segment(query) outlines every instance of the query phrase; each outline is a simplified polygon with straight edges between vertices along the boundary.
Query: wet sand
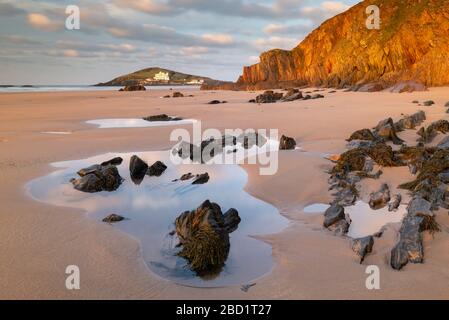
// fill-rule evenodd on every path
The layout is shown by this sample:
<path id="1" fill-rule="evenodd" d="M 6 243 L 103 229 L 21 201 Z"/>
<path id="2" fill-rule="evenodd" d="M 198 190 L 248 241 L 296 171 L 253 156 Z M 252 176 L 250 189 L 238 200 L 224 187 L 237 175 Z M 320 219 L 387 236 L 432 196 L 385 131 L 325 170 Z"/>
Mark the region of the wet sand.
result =
<path id="1" fill-rule="evenodd" d="M 439 211 L 437 219 L 444 231 L 432 237 L 425 234 L 425 263 L 421 265 L 408 264 L 402 272 L 393 271 L 388 264 L 388 255 L 396 240 L 398 224 L 389 226 L 383 237 L 376 240 L 374 251 L 361 266 L 350 248 L 348 239 L 336 237 L 321 227 L 322 215 L 305 215 L 301 209 L 310 204 L 331 201 L 325 170 L 331 167 L 330 162 L 315 155 L 339 153 L 345 150 L 345 139 L 355 130 L 372 127 L 386 117 L 400 118 L 402 113 L 410 114 L 420 110 L 425 110 L 429 121 L 449 118 L 444 105 L 449 99 L 449 88 L 434 88 L 429 91 L 409 94 L 375 93 L 324 93 L 325 99 L 262 105 L 246 103 L 257 93 L 243 92 L 205 92 L 182 90 L 196 97 L 160 99 L 168 90 L 131 93 L 107 92 L 27 93 L 0 94 L 0 255 L 0 299 L 34 299 L 52 298 L 73 299 L 258 299 L 263 298 L 286 299 L 449 299 L 449 261 L 449 218 L 446 210 Z M 139 244 L 136 240 L 112 227 L 89 219 L 84 211 L 48 205 L 34 201 L 25 192 L 26 183 L 53 171 L 49 164 L 53 162 L 81 159 L 109 152 L 155 151 L 168 149 L 174 144 L 168 140 L 173 127 L 102 129 L 86 124 L 88 120 L 118 118 L 137 118 L 162 113 L 202 121 L 203 128 L 278 128 L 280 133 L 293 137 L 306 152 L 280 152 L 279 172 L 273 176 L 260 176 L 257 165 L 243 165 L 250 177 L 246 189 L 250 194 L 276 206 L 281 213 L 292 221 L 290 227 L 278 234 L 262 237 L 272 246 L 276 265 L 273 271 L 261 279 L 246 293 L 237 286 L 212 289 L 200 289 L 180 286 L 154 276 L 145 266 Z M 65 287 L 65 267 L 72 264 L 79 265 L 81 272 L 81 291 L 68 291 Z M 370 291 L 365 288 L 365 267 L 372 264 L 378 265 L 381 271 L 381 290 Z M 384 178 L 393 183 L 407 181 L 409 175 L 405 172 L 387 171 Z M 430 107 L 419 107 L 411 101 L 433 99 L 437 105 Z M 229 104 L 207 105 L 213 99 L 228 100 Z M 416 133 L 409 131 L 400 134 L 401 138 L 414 139 Z M 41 132 L 72 132 L 66 135 L 46 134 Z M 376 188 L 377 181 L 368 181 L 367 188 Z"/>

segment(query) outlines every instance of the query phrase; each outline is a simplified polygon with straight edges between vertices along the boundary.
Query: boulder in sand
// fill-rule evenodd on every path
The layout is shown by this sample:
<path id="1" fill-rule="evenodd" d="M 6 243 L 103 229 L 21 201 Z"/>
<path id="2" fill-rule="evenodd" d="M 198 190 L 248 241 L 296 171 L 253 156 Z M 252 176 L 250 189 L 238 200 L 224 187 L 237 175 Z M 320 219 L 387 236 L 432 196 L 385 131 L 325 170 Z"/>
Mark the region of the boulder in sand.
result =
<path id="1" fill-rule="evenodd" d="M 103 219 L 102 221 L 108 223 L 115 223 L 120 222 L 124 220 L 125 220 L 125 218 L 119 215 L 115 214 L 111 214 Z"/>
<path id="2" fill-rule="evenodd" d="M 142 119 L 151 122 L 158 122 L 162 121 L 166 122 L 171 121 L 179 121 L 183 119 L 179 117 L 173 117 L 169 116 L 166 114 L 159 114 L 161 115 L 156 115 L 145 117 Z"/>
<path id="3" fill-rule="evenodd" d="M 366 256 L 367 255 L 372 252 L 374 244 L 374 237 L 372 236 L 368 236 L 363 238 L 355 239 L 352 242 L 352 250 L 361 258 L 360 263 L 364 263 L 363 262 Z"/>
<path id="4" fill-rule="evenodd" d="M 190 268 L 200 276 L 206 276 L 218 273 L 222 270 L 228 256 L 230 248 L 229 234 L 229 230 L 236 230 L 236 220 L 235 214 L 239 215 L 236 210 L 232 210 L 232 213 L 227 212 L 228 216 L 226 221 L 219 205 L 206 200 L 202 205 L 195 210 L 185 212 L 178 217 L 175 222 L 176 228 L 176 233 L 179 239 L 181 250 L 178 255 L 186 259 L 189 263 Z M 229 220 L 232 225 L 227 225 L 227 221 Z"/>
<path id="5" fill-rule="evenodd" d="M 327 228 L 333 225 L 341 220 L 345 220 L 345 211 L 343 206 L 337 204 L 333 204 L 332 206 L 325 211 L 324 216 L 325 220 L 324 220 L 323 225 L 326 229 Z"/>
<path id="6" fill-rule="evenodd" d="M 282 135 L 281 139 L 280 140 L 279 149 L 282 150 L 294 150 L 296 147 L 296 143 L 295 139 Z"/>
<path id="7" fill-rule="evenodd" d="M 266 91 L 262 94 L 256 97 L 255 102 L 258 103 L 274 103 L 278 101 L 283 98 L 283 93 L 277 93 L 273 91 L 269 90 L 271 91 Z"/>

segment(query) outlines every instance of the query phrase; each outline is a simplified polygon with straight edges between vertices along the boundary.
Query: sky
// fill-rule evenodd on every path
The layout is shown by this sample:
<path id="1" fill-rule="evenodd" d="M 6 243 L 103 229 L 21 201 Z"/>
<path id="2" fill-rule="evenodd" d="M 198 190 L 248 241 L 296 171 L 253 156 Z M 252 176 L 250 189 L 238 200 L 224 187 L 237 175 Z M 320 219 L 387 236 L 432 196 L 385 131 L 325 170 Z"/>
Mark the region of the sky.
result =
<path id="1" fill-rule="evenodd" d="M 160 67 L 184 73 L 210 77 L 214 79 L 236 81 L 244 66 L 257 63 L 261 53 L 274 48 L 292 49 L 311 31 L 327 19 L 343 11 L 360 1 L 356 0 L 322 1 L 316 0 L 106 0 L 102 1 L 86 0 L 27 0 L 0 0 L 0 84 L 69 85 L 85 85 L 108 81 L 120 75 L 150 67 Z M 80 30 L 70 30 L 66 29 L 67 5 L 77 5 L 80 11 Z"/>

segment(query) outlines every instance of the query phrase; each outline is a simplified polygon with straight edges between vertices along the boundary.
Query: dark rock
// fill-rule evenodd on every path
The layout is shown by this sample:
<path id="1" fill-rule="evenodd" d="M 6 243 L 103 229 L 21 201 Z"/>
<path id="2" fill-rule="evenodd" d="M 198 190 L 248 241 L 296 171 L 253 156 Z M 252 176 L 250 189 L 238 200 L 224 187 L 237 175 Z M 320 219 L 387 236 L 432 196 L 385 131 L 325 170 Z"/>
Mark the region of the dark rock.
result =
<path id="1" fill-rule="evenodd" d="M 446 101 L 445 107 L 449 107 L 449 100 L 447 103 Z"/>
<path id="2" fill-rule="evenodd" d="M 423 106 L 431 106 L 435 104 L 435 102 L 431 100 L 427 100 L 429 101 L 425 101 L 423 102 Z"/>
<path id="3" fill-rule="evenodd" d="M 327 228 L 333 225 L 339 221 L 345 219 L 345 213 L 344 209 L 341 205 L 335 204 L 334 204 L 329 208 L 328 208 L 324 214 L 324 218 L 325 218 L 323 225 L 326 229 Z"/>
<path id="4" fill-rule="evenodd" d="M 372 130 L 366 129 L 362 129 L 353 133 L 347 141 L 349 142 L 354 140 L 371 141 L 375 141 L 376 139 L 376 138 L 371 131 Z"/>
<path id="5" fill-rule="evenodd" d="M 324 98 L 324 96 L 320 94 L 315 94 L 311 96 L 311 99 L 317 99 Z"/>
<path id="6" fill-rule="evenodd" d="M 449 131 L 449 121 L 445 120 L 438 120 L 429 125 L 427 128 L 422 128 L 417 132 L 420 137 L 419 141 L 424 143 L 428 143 L 432 141 L 436 136 L 439 132 L 445 134 Z"/>
<path id="7" fill-rule="evenodd" d="M 426 115 L 424 111 L 420 111 L 412 115 L 408 115 L 403 118 L 396 123 L 395 122 L 395 127 L 396 131 L 402 131 L 406 129 L 415 129 L 417 126 L 422 124 L 426 119 Z"/>
<path id="8" fill-rule="evenodd" d="M 419 197 L 415 197 L 410 203 L 408 207 L 408 212 L 402 223 L 402 225 L 399 231 L 399 240 L 398 242 L 391 252 L 390 264 L 394 269 L 399 270 L 403 268 L 408 263 L 423 263 L 424 259 L 424 254 L 422 240 L 422 232 L 427 230 L 431 232 L 439 231 L 439 228 L 434 219 L 434 215 L 430 210 L 431 204 L 427 201 Z"/>
<path id="9" fill-rule="evenodd" d="M 150 176 L 154 176 L 158 177 L 162 175 L 165 171 L 167 168 L 167 167 L 163 162 L 159 161 L 158 161 L 148 168 L 147 174 Z"/>
<path id="10" fill-rule="evenodd" d="M 74 179 L 71 181 L 75 189 L 83 192 L 92 193 L 107 191 L 111 192 L 117 190 L 121 184 L 123 180 L 120 175 L 117 168 L 114 166 L 100 166 L 96 171 L 88 170 L 84 171 L 84 175 L 79 175 L 82 177 L 79 179 Z"/>
<path id="11" fill-rule="evenodd" d="M 449 136 L 447 137 L 445 137 L 437 146 L 437 148 L 444 149 L 449 149 Z"/>
<path id="12" fill-rule="evenodd" d="M 240 218 L 237 210 L 232 208 L 231 208 L 223 215 L 224 221 L 224 227 L 227 232 L 230 233 L 234 232 L 238 227 L 239 223 L 241 222 L 241 218 Z"/>
<path id="13" fill-rule="evenodd" d="M 380 190 L 371 194 L 370 197 L 369 204 L 371 208 L 371 209 L 376 210 L 380 209 L 388 205 L 389 201 L 391 200 L 389 188 L 387 184 L 383 184 Z"/>
<path id="14" fill-rule="evenodd" d="M 85 168 L 84 168 L 78 171 L 77 174 L 81 177 L 83 177 L 89 174 L 94 173 L 101 170 L 103 166 L 101 165 L 96 164 L 89 167 Z"/>
<path id="15" fill-rule="evenodd" d="M 376 126 L 375 130 L 375 134 L 386 141 L 391 141 L 395 144 L 400 145 L 404 143 L 404 141 L 398 137 L 396 131 L 396 127 L 392 119 L 388 117 L 388 119 L 382 121 Z"/>
<path id="16" fill-rule="evenodd" d="M 252 103 L 256 103 L 256 100 L 255 99 L 251 99 L 247 102 Z"/>
<path id="17" fill-rule="evenodd" d="M 261 147 L 265 145 L 267 143 L 267 139 L 261 134 L 257 134 L 259 133 L 254 131 L 250 131 L 242 134 L 238 137 L 237 137 L 236 141 L 242 143 L 242 144 L 245 149 L 249 149 L 255 146 Z"/>
<path id="18" fill-rule="evenodd" d="M 174 92 L 172 96 L 174 97 L 172 98 L 177 98 L 184 97 L 184 95 L 180 92 Z"/>
<path id="19" fill-rule="evenodd" d="M 297 89 L 291 89 L 287 91 L 287 92 L 281 100 L 283 101 L 281 102 L 289 102 L 301 99 L 303 98 L 302 92 L 301 92 Z"/>
<path id="20" fill-rule="evenodd" d="M 346 146 L 347 149 L 350 150 L 357 149 L 361 148 L 366 149 L 372 148 L 374 144 L 372 141 L 364 140 L 351 140 Z"/>
<path id="21" fill-rule="evenodd" d="M 211 105 L 217 104 L 219 104 L 222 103 L 218 100 L 213 100 L 209 102 L 207 103 Z"/>
<path id="22" fill-rule="evenodd" d="M 219 273 L 222 269 L 228 256 L 230 247 L 229 234 L 228 230 L 230 225 L 226 226 L 224 216 L 219 205 L 208 200 L 199 207 L 195 211 L 185 212 L 178 217 L 175 222 L 176 230 L 182 249 L 178 254 L 181 257 L 185 258 L 189 263 L 190 268 L 200 276 L 206 276 Z"/>
<path id="23" fill-rule="evenodd" d="M 133 181 L 138 184 L 142 181 L 146 174 L 148 170 L 148 164 L 138 157 L 139 156 L 134 155 L 131 158 L 129 166 L 130 174 Z"/>
<path id="24" fill-rule="evenodd" d="M 198 175 L 196 179 L 192 182 L 193 185 L 202 184 L 206 184 L 209 180 L 210 178 L 208 173 L 206 173 Z"/>
<path id="25" fill-rule="evenodd" d="M 103 219 L 102 221 L 108 223 L 113 223 L 120 222 L 124 220 L 125 220 L 125 218 L 119 215 L 115 214 L 111 214 Z"/>
<path id="26" fill-rule="evenodd" d="M 398 209 L 402 201 L 402 196 L 399 194 L 395 194 L 397 195 L 394 195 L 390 203 L 389 204 L 389 210 L 390 212 L 395 211 Z"/>
<path id="27" fill-rule="evenodd" d="M 374 243 L 374 237 L 372 236 L 368 236 L 363 238 L 355 239 L 352 242 L 352 250 L 361 258 L 360 263 L 364 263 L 363 262 L 367 254 L 371 253 L 373 249 Z"/>
<path id="28" fill-rule="evenodd" d="M 176 117 L 171 117 L 165 114 L 159 114 L 161 115 L 156 115 L 143 118 L 143 120 L 145 120 L 151 122 L 168 121 L 178 121 L 182 120 L 182 118 Z"/>
<path id="29" fill-rule="evenodd" d="M 280 140 L 279 149 L 282 150 L 294 150 L 296 147 L 296 142 L 293 138 L 282 135 L 281 139 Z"/>
<path id="30" fill-rule="evenodd" d="M 274 103 L 278 101 L 283 98 L 283 93 L 277 93 L 273 91 L 265 91 L 264 93 L 256 97 L 255 102 L 258 103 Z"/>
<path id="31" fill-rule="evenodd" d="M 349 230 L 350 226 L 350 223 L 347 222 L 346 219 L 342 219 L 344 220 L 340 220 L 333 225 L 328 228 L 332 231 L 333 231 L 336 236 L 343 236 L 347 234 Z"/>
<path id="32" fill-rule="evenodd" d="M 125 86 L 125 87 L 119 90 L 120 91 L 146 91 L 146 90 L 145 86 L 141 85 L 128 85 L 130 86 Z"/>
<path id="33" fill-rule="evenodd" d="M 112 165 L 117 166 L 122 164 L 123 160 L 121 157 L 117 157 L 115 158 L 114 158 L 110 160 L 106 161 L 102 163 L 101 162 L 101 166 L 105 166 Z"/>

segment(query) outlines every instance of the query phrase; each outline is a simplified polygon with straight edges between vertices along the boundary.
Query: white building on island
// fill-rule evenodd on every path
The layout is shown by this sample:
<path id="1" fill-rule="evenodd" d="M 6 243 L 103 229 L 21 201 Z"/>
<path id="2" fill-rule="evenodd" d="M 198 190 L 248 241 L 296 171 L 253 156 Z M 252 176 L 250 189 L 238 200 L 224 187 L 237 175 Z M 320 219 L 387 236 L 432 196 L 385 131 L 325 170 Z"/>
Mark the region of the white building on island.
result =
<path id="1" fill-rule="evenodd" d="M 167 72 L 162 72 L 162 71 L 154 75 L 153 80 L 156 81 L 170 81 L 169 73 Z"/>

